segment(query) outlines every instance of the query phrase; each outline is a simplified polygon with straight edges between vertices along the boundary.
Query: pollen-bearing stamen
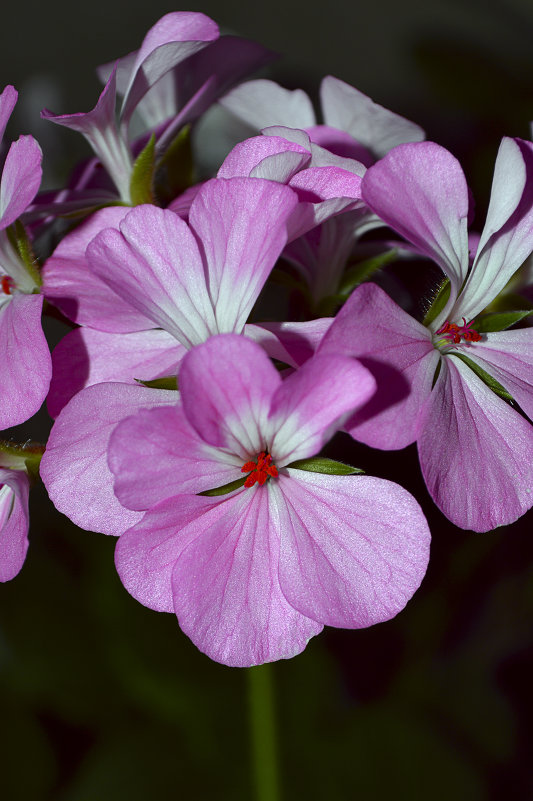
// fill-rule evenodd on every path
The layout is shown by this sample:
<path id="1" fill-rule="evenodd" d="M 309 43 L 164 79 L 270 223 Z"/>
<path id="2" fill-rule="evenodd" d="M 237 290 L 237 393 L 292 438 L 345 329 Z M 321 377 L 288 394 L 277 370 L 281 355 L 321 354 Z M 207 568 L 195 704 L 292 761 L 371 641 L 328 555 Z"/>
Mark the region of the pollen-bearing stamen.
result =
<path id="1" fill-rule="evenodd" d="M 13 290 L 15 286 L 13 279 L 7 275 L 3 275 L 0 279 L 0 286 L 2 293 L 7 295 L 11 295 Z"/>
<path id="2" fill-rule="evenodd" d="M 447 320 L 442 327 L 436 331 L 436 336 L 441 336 L 449 343 L 459 344 L 462 338 L 466 342 L 477 342 L 481 340 L 481 336 L 475 329 L 471 328 L 473 320 L 467 323 L 465 318 L 463 316 L 463 325 L 460 326 Z"/>
<path id="3" fill-rule="evenodd" d="M 276 467 L 272 462 L 272 456 L 264 452 L 260 452 L 257 458 L 257 462 L 251 461 L 246 462 L 241 469 L 242 473 L 250 473 L 246 479 L 244 486 L 248 488 L 254 486 L 256 482 L 260 485 L 264 485 L 269 477 L 278 477 L 278 471 Z"/>

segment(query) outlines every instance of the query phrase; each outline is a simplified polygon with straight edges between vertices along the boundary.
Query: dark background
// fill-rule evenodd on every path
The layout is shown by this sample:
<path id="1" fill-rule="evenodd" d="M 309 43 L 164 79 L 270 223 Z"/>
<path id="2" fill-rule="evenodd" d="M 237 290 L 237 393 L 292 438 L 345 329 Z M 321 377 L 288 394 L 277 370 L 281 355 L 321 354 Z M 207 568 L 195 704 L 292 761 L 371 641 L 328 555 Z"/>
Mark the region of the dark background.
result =
<path id="1" fill-rule="evenodd" d="M 360 632 L 325 630 L 298 658 L 275 664 L 281 758 L 286 799 L 407 799 L 411 801 L 494 801 L 533 798 L 530 767 L 532 704 L 533 516 L 531 512 L 514 525 L 485 535 L 459 531 L 432 506 L 421 480 L 414 447 L 398 453 L 377 454 L 338 435 L 329 452 L 378 475 L 400 481 L 422 503 L 433 531 L 432 560 L 422 587 L 397 619 Z M 33 492 L 31 548 L 21 575 L 0 588 L 0 788 L 5 801 L 166 801 L 170 799 L 251 799 L 245 672 L 211 663 L 181 634 L 174 617 L 146 610 L 126 593 L 113 570 L 113 539 L 79 530 L 49 507 L 42 487 Z M 459 156 L 478 202 L 477 228 L 482 228 L 497 147 L 502 135 L 527 137 L 533 112 L 532 5 L 526 0 L 466 3 L 443 0 L 422 11 L 416 0 L 360 4 L 330 0 L 325 5 L 276 1 L 254 6 L 235 1 L 190 3 L 182 10 L 202 10 L 228 31 L 253 38 L 282 55 L 267 74 L 290 87 L 303 87 L 315 96 L 322 75 L 333 74 L 422 125 L 429 136 Z M 93 1 L 85 4 L 30 2 L 3 7 L 0 40 L 0 83 L 14 83 L 21 96 L 9 133 L 32 132 L 44 147 L 49 185 L 62 178 L 85 147 L 75 134 L 38 120 L 38 112 L 44 105 L 59 113 L 90 110 L 101 91 L 93 67 L 137 48 L 148 28 L 174 5 Z M 27 424 L 26 436 L 36 436 L 36 423 Z"/>

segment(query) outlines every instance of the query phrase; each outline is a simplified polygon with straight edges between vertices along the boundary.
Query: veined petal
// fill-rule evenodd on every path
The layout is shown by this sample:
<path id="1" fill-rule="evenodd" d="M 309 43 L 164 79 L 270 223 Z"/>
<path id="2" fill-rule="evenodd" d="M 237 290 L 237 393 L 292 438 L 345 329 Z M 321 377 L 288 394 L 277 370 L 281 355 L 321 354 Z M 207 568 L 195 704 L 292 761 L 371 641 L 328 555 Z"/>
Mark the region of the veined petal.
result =
<path id="1" fill-rule="evenodd" d="M 482 367 L 485 371 L 499 382 L 513 397 L 529 417 L 533 420 L 533 328 L 525 328 L 486 334 L 481 341 L 467 350 L 466 354 Z"/>
<path id="2" fill-rule="evenodd" d="M 452 299 L 454 300 L 464 280 L 468 267 L 467 217 L 468 213 L 468 191 L 464 175 L 459 162 L 444 148 L 430 141 L 399 145 L 364 173 L 362 185 L 363 200 L 388 225 L 403 236 L 424 254 L 435 261 L 448 276 L 452 284 Z"/>
<path id="3" fill-rule="evenodd" d="M 12 85 L 7 85 L 0 95 L 0 143 L 3 138 L 6 126 L 9 120 L 18 98 L 18 93 Z"/>
<path id="4" fill-rule="evenodd" d="M 487 387 L 465 363 L 451 357 L 442 360 L 442 369 L 425 408 L 422 431 L 418 441 L 419 458 L 425 482 L 435 503 L 454 524 L 462 528 L 481 532 L 512 523 L 527 511 L 533 503 L 533 469 L 531 457 L 533 450 L 533 426 Z"/>
<path id="5" fill-rule="evenodd" d="M 300 366 L 314 354 L 327 331 L 333 322 L 333 318 L 318 318 L 316 319 L 299 323 L 295 322 L 274 322 L 262 323 L 257 325 L 247 324 L 244 329 L 244 334 L 258 343 L 269 356 L 294 367 Z"/>
<path id="6" fill-rule="evenodd" d="M 255 129 L 260 130 L 268 126 L 278 124 L 295 128 L 304 128 L 315 125 L 316 120 L 311 101 L 305 92 L 299 89 L 290 91 L 269 80 L 260 79 L 247 82 L 235 88 L 221 99 L 220 103 L 239 119 Z"/>
<path id="7" fill-rule="evenodd" d="M 42 291 L 46 298 L 57 307 L 71 320 L 81 325 L 87 325 L 100 330 L 114 332 L 128 332 L 151 329 L 155 322 L 134 308 L 115 292 L 90 269 L 85 254 L 86 248 L 98 233 L 107 228 L 119 229 L 119 224 L 130 211 L 131 207 L 111 206 L 98 211 L 65 236 L 45 263 L 42 272 L 43 284 Z"/>
<path id="8" fill-rule="evenodd" d="M 197 493 L 224 485 L 242 477 L 242 460 L 206 443 L 189 424 L 180 405 L 173 407 L 164 407 L 142 410 L 117 425 L 110 439 L 108 464 L 115 477 L 114 490 L 120 502 L 131 510 L 146 510 L 174 495 Z"/>
<path id="9" fill-rule="evenodd" d="M 266 180 L 254 178 L 212 179 L 201 188 L 192 203 L 189 218 L 189 224 L 199 239 L 205 260 L 209 290 L 216 316 L 217 328 L 210 331 L 240 333 L 257 298 L 287 240 L 286 222 L 297 204 L 297 197 L 288 187 Z"/>
<path id="10" fill-rule="evenodd" d="M 244 462 L 265 449 L 264 433 L 266 420 L 272 396 L 281 382 L 279 374 L 259 345 L 244 337 L 228 334 L 210 338 L 207 342 L 195 348 L 185 356 L 179 375 L 179 382 L 183 407 L 189 422 L 205 442 L 242 457 Z"/>
<path id="11" fill-rule="evenodd" d="M 111 289 L 133 307 L 176 338 L 186 348 L 206 339 L 215 328 L 213 308 L 207 292 L 203 265 L 196 241 L 185 222 L 174 213 L 147 204 L 133 209 L 120 224 L 120 232 L 109 229 L 98 234 L 88 247 L 86 253 L 90 267 Z"/>
<path id="12" fill-rule="evenodd" d="M 162 17 L 147 33 L 137 54 L 125 93 L 121 115 L 124 121 L 128 121 L 140 100 L 156 82 L 172 69 L 212 41 L 219 37 L 219 29 L 215 22 L 204 14 L 197 12 L 171 12 Z"/>
<path id="13" fill-rule="evenodd" d="M 293 656 L 302 651 L 311 637 L 321 632 L 322 625 L 299 613 L 287 601 L 279 586 L 278 569 L 280 538 L 277 507 L 272 504 L 270 488 L 259 488 L 238 492 L 217 507 L 218 519 L 202 521 L 201 532 L 182 552 L 176 562 L 172 575 L 172 584 L 175 610 L 181 627 L 202 652 L 222 663 L 234 666 L 250 666 Z"/>
<path id="14" fill-rule="evenodd" d="M 19 424 L 27 420 L 38 411 L 44 400 L 48 391 L 52 372 L 50 352 L 41 326 L 42 296 L 35 294 L 30 295 L 16 294 L 0 305 L 0 363 L 2 367 L 2 379 L 0 383 L 0 430 Z"/>
<path id="15" fill-rule="evenodd" d="M 96 384 L 81 391 L 62 410 L 51 431 L 46 450 L 40 463 L 40 475 L 55 506 L 81 528 L 118 536 L 139 520 L 142 515 L 124 508 L 113 493 L 113 478 L 107 464 L 107 453 L 109 438 L 116 424 L 133 414 L 141 408 L 176 404 L 176 392 L 150 389 L 121 383 Z"/>
<path id="16" fill-rule="evenodd" d="M 310 359 L 279 386 L 272 398 L 268 424 L 270 432 L 269 451 L 278 468 L 298 459 L 306 458 L 317 454 L 350 413 L 364 405 L 375 392 L 376 383 L 370 372 L 353 359 L 331 353 L 327 355 L 318 355 Z"/>
<path id="17" fill-rule="evenodd" d="M 496 162 L 487 220 L 481 237 L 475 262 L 456 305 L 455 315 L 471 320 L 493 300 L 533 250 L 533 143 L 507 137 L 502 140 Z"/>
<path id="18" fill-rule="evenodd" d="M 329 125 L 347 132 L 356 140 L 373 153 L 375 157 L 381 158 L 392 148 L 401 143 L 422 141 L 425 137 L 424 131 L 416 124 L 384 108 L 355 88 L 332 76 L 326 76 L 322 81 L 320 93 L 325 122 Z"/>
<path id="19" fill-rule="evenodd" d="M 268 178 L 284 184 L 301 169 L 307 166 L 311 159 L 311 152 L 300 145 L 277 136 L 257 136 L 245 140 L 234 147 L 223 162 L 217 174 L 217 178 L 248 177 Z"/>
<path id="20" fill-rule="evenodd" d="M 357 358 L 371 371 L 377 382 L 377 390 L 364 407 L 348 420 L 345 427 L 354 439 L 378 448 L 389 449 L 401 449 L 417 439 L 421 409 L 430 392 L 434 375 L 441 355 L 433 346 L 430 332 L 402 309 L 376 284 L 366 283 L 357 288 L 337 315 L 318 349 L 319 354 L 343 354 Z"/>
<path id="21" fill-rule="evenodd" d="M 14 471 L 0 468 L 0 582 L 8 581 L 18 574 L 24 562 L 28 546 L 29 510 L 28 510 L 29 480 L 27 474 L 22 471 Z"/>
<path id="22" fill-rule="evenodd" d="M 83 388 L 99 383 L 114 382 L 124 382 L 137 385 L 136 379 L 145 381 L 177 375 L 178 369 L 186 349 L 164 330 L 156 329 L 128 334 L 114 334 L 80 327 L 66 335 L 55 348 L 52 355 L 53 373 L 47 400 L 49 414 L 55 418 L 70 399 Z"/>
<path id="23" fill-rule="evenodd" d="M 11 144 L 3 169 L 0 186 L 0 230 L 12 224 L 26 209 L 33 200 L 40 186 L 42 175 L 41 163 L 42 159 L 42 150 L 33 136 L 19 136 L 17 141 Z"/>
<path id="24" fill-rule="evenodd" d="M 391 618 L 401 611 L 419 586 L 428 565 L 430 534 L 426 520 L 416 500 L 405 490 L 395 483 L 372 477 L 323 475 L 289 469 L 269 489 L 279 515 L 279 527 L 282 532 L 279 574 L 282 591 L 290 604 L 307 616 L 328 625 L 353 628 L 365 627 Z"/>

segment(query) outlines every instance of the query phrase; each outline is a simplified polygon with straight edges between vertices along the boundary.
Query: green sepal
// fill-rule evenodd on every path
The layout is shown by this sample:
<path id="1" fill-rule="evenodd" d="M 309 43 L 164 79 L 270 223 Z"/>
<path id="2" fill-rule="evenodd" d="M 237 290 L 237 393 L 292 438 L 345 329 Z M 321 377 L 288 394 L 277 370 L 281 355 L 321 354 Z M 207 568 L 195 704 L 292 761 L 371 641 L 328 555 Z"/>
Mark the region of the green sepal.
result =
<path id="1" fill-rule="evenodd" d="M 390 263 L 397 260 L 398 250 L 392 249 L 357 263 L 348 268 L 345 272 L 342 279 L 337 293 L 327 296 L 318 304 L 317 313 L 320 316 L 332 316 L 336 313 L 337 309 L 343 305 L 352 293 L 358 286 L 367 281 L 379 270 Z"/>
<path id="2" fill-rule="evenodd" d="M 130 181 L 130 195 L 131 203 L 133 206 L 154 202 L 153 187 L 153 180 L 155 161 L 155 134 L 152 134 L 147 144 L 136 159 L 133 165 Z"/>
<path id="3" fill-rule="evenodd" d="M 457 357 L 463 361 L 493 392 L 505 400 L 510 401 L 514 400 L 513 396 L 495 379 L 476 363 L 468 357 L 462 354 L 456 353 L 450 353 L 448 355 Z"/>
<path id="4" fill-rule="evenodd" d="M 168 377 L 163 377 L 151 380 L 143 380 L 135 378 L 134 380 L 138 383 L 149 388 L 178 391 L 178 380 L 176 376 L 170 376 Z"/>
<path id="5" fill-rule="evenodd" d="M 165 205 L 174 199 L 194 183 L 194 162 L 191 143 L 190 126 L 188 125 L 182 128 L 166 150 L 159 162 L 156 171 L 156 192 L 159 200 Z"/>
<path id="6" fill-rule="evenodd" d="M 439 286 L 433 299 L 430 304 L 429 308 L 424 317 L 422 324 L 427 327 L 435 320 L 445 307 L 450 297 L 451 287 L 450 281 L 446 277 Z"/>
<path id="7" fill-rule="evenodd" d="M 533 315 L 533 310 L 527 310 L 494 312 L 482 315 L 474 321 L 474 329 L 480 333 L 498 332 L 506 329 L 519 322 L 526 317 Z"/>
<path id="8" fill-rule="evenodd" d="M 7 228 L 7 235 L 10 243 L 24 265 L 28 273 L 38 289 L 42 284 L 42 279 L 40 273 L 39 264 L 32 247 L 31 241 L 23 224 L 18 218 L 14 223 Z"/>
<path id="9" fill-rule="evenodd" d="M 325 457 L 319 456 L 306 459 L 296 460 L 285 467 L 311 472 L 334 475 L 351 475 L 364 473 L 364 471 L 347 464 Z"/>
<path id="10" fill-rule="evenodd" d="M 233 491 L 243 486 L 248 476 L 243 476 L 243 477 L 216 488 L 200 492 L 198 495 L 210 497 L 214 497 L 223 495 L 228 494 Z"/>
<path id="11" fill-rule="evenodd" d="M 31 441 L 21 444 L 10 441 L 0 440 L 0 466 L 8 469 L 19 470 L 24 470 L 30 477 L 34 481 L 38 479 L 40 462 L 45 449 L 45 445 Z"/>

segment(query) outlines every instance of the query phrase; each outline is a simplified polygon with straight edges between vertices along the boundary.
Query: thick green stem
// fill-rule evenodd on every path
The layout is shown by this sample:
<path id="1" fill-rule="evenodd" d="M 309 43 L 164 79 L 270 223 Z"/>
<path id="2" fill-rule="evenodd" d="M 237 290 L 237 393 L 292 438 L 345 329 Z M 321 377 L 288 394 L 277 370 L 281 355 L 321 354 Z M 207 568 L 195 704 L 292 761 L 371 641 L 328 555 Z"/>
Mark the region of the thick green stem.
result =
<path id="1" fill-rule="evenodd" d="M 252 759 L 256 801 L 280 801 L 275 718 L 273 685 L 272 664 L 267 664 L 247 669 L 248 679 L 249 708 L 251 741 L 251 755 Z"/>

